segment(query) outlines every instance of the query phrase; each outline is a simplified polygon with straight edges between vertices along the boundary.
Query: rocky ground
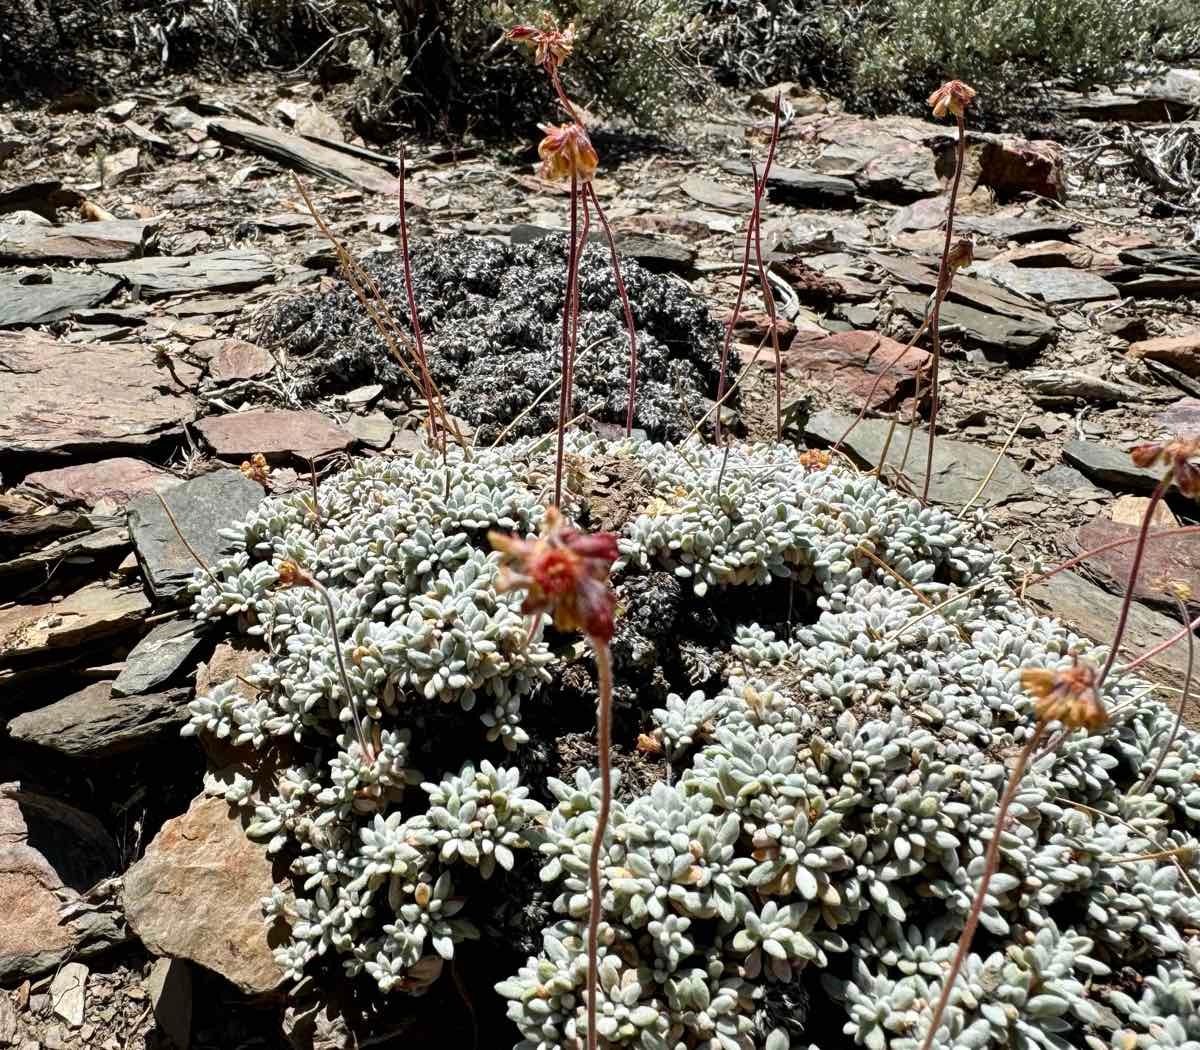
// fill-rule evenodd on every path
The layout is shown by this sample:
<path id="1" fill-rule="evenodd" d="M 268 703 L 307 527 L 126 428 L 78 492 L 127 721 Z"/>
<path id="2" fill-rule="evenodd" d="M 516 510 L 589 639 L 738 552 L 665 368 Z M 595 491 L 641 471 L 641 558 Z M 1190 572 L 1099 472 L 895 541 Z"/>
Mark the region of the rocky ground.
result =
<path id="1" fill-rule="evenodd" d="M 236 675 L 241 654 L 180 615 L 194 561 L 216 555 L 219 528 L 261 500 L 264 486 L 237 469 L 256 452 L 272 463 L 271 487 L 302 485 L 353 455 L 401 454 L 415 442 L 421 406 L 384 382 L 297 383 L 310 364 L 273 323 L 290 300 L 337 292 L 337 255 L 307 209 L 291 172 L 298 170 L 325 223 L 357 258 L 382 266 L 398 251 L 396 161 L 349 139 L 338 101 L 301 82 L 249 81 L 234 85 L 179 84 L 90 111 L 0 110 L 0 783 L 0 1010 L 0 1045 L 32 1050 L 340 1046 L 337 1027 L 284 1001 L 257 905 L 272 880 L 268 864 L 217 803 L 195 801 L 206 758 L 177 736 L 199 673 L 209 684 Z M 1200 429 L 1200 121 L 1200 74 L 1178 70 L 1159 84 L 1061 101 L 1051 143 L 972 134 L 957 228 L 975 238 L 975 266 L 957 279 L 942 315 L 946 355 L 931 499 L 957 509 L 985 508 L 1024 565 L 1051 564 L 1134 531 L 1155 475 L 1131 466 L 1126 451 L 1138 441 Z M 923 351 L 910 350 L 896 374 L 872 384 L 919 323 L 936 271 L 953 139 L 947 126 L 905 118 L 861 119 L 833 101 L 784 87 L 784 123 L 762 227 L 777 299 L 788 322 L 781 360 L 789 440 L 820 447 L 836 443 L 869 395 L 871 412 L 843 446 L 857 464 L 873 470 L 887 441 L 889 411 L 910 408 Z M 763 92 L 695 122 L 682 149 L 598 133 L 603 169 L 596 185 L 626 255 L 702 297 L 719 323 L 735 301 L 752 160 L 763 156 L 769 132 L 768 96 Z M 532 174 L 532 143 L 501 150 L 462 145 L 411 149 L 407 216 L 415 240 L 456 233 L 523 245 L 563 229 L 565 195 Z M 1028 590 L 1033 601 L 1099 640 L 1110 632 L 1130 556 L 1125 545 Z M 1149 581 L 1168 572 L 1200 593 L 1200 543 L 1187 531 L 1150 549 L 1127 646 L 1137 653 L 1179 630 L 1179 610 Z M 774 436 L 774 362 L 757 353 L 765 324 L 762 297 L 752 283 L 735 344 L 748 369 L 731 425 L 750 437 Z M 902 467 L 903 439 L 890 442 L 884 477 L 920 490 L 925 446 L 920 436 Z M 1146 667 L 1167 692 L 1180 686 L 1185 654 L 1176 646 Z M 1166 530 L 1200 522 L 1196 504 L 1172 499 L 1159 524 Z"/>

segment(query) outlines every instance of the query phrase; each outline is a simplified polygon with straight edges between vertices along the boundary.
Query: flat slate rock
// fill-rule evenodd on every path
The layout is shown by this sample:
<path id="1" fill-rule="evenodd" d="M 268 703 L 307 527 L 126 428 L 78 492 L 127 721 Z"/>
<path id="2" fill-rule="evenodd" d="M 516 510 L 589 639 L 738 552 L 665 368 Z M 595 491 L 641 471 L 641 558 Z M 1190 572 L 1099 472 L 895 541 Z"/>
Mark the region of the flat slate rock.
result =
<path id="1" fill-rule="evenodd" d="M 681 185 L 682 192 L 692 200 L 718 210 L 749 213 L 753 206 L 753 192 L 734 189 L 698 176 L 688 176 Z"/>
<path id="2" fill-rule="evenodd" d="M 1047 315 L 1034 303 L 990 282 L 960 274 L 955 277 L 946 301 L 963 303 L 973 308 L 1014 318 L 1049 322 Z M 888 256 L 878 253 L 868 255 L 869 261 L 906 286 L 932 292 L 937 285 L 937 270 L 907 257 Z"/>
<path id="3" fill-rule="evenodd" d="M 16 740 L 44 747 L 71 758 L 99 759 L 145 747 L 177 734 L 189 717 L 187 703 L 193 691 L 187 687 L 151 694 L 120 698 L 112 696 L 112 682 L 101 681 L 48 706 L 19 715 L 8 723 L 9 734 Z"/>
<path id="4" fill-rule="evenodd" d="M 36 275 L 37 280 L 29 280 L 30 275 L 0 274 L 0 328 L 43 324 L 71 317 L 78 312 L 95 306 L 109 298 L 121 283 L 119 277 L 74 271 L 58 271 Z"/>
<path id="5" fill-rule="evenodd" d="M 1053 322 L 1032 317 L 1018 318 L 979 310 L 961 303 L 947 300 L 943 302 L 939 312 L 939 331 L 944 337 L 961 339 L 966 346 L 976 346 L 1003 351 L 1026 361 L 1052 340 L 1056 329 Z M 894 305 L 919 323 L 924 318 L 929 296 L 906 292 L 893 291 L 891 299 Z"/>
<path id="6" fill-rule="evenodd" d="M 226 469 L 199 476 L 162 494 L 180 531 L 195 552 L 209 565 L 219 559 L 223 542 L 218 532 L 251 512 L 264 497 L 262 486 L 242 475 L 238 470 Z M 199 567 L 172 525 L 158 497 L 146 496 L 134 501 L 128 508 L 129 528 L 146 583 L 157 602 L 168 602 L 184 597 L 188 582 Z"/>
<path id="7" fill-rule="evenodd" d="M 127 547 L 130 543 L 127 531 L 123 526 L 114 526 L 58 540 L 43 548 L 0 563 L 0 580 L 6 576 L 25 575 L 36 571 L 43 572 L 59 564 L 67 564 L 77 569 L 82 565 L 90 565 L 103 556 L 111 556 Z"/>
<path id="8" fill-rule="evenodd" d="M 951 506 L 961 506 L 972 498 L 997 459 L 995 452 L 984 447 L 939 436 L 935 444 L 934 469 L 929 491 L 931 501 Z M 1002 455 L 991 479 L 973 506 L 984 507 L 998 504 L 1030 491 L 1031 483 L 1012 459 Z M 891 430 L 890 421 L 865 419 L 858 423 L 842 446 L 862 465 L 873 467 L 877 464 Z M 824 409 L 810 417 L 804 431 L 806 439 L 823 446 L 830 446 L 838 441 L 854 421 L 854 417 Z M 904 471 L 919 493 L 924 478 L 927 432 L 924 426 L 914 439 Z M 901 464 L 907 434 L 898 426 L 892 436 L 885 467 L 894 473 Z"/>
<path id="9" fill-rule="evenodd" d="M 121 508 L 138 496 L 158 491 L 164 491 L 181 483 L 182 479 L 163 469 L 131 457 L 116 457 L 95 462 L 30 473 L 26 477 L 23 484 L 44 493 L 62 505 L 78 505 L 91 508 L 102 502 Z"/>
<path id="10" fill-rule="evenodd" d="M 1134 465 L 1128 453 L 1109 446 L 1073 439 L 1063 446 L 1063 458 L 1089 478 L 1108 489 L 1121 492 L 1151 493 L 1162 478 L 1160 472 Z"/>
<path id="11" fill-rule="evenodd" d="M 144 446 L 177 429 L 194 414 L 193 400 L 185 393 L 172 393 L 173 380 L 155 362 L 153 352 L 143 345 L 115 344 L 75 346 L 38 334 L 0 333 L 0 373 L 3 377 L 4 396 L 0 400 L 0 452 L 26 454 L 72 454 L 107 448 Z"/>
<path id="12" fill-rule="evenodd" d="M 977 233 L 995 240 L 1023 243 L 1049 240 L 1054 241 L 1064 240 L 1071 234 L 1080 229 L 1081 224 L 1075 221 L 1023 216 L 965 216 L 956 218 L 956 229 Z"/>
<path id="13" fill-rule="evenodd" d="M 101 264 L 98 268 L 102 273 L 119 278 L 139 289 L 143 298 L 150 299 L 179 294 L 224 290 L 248 289 L 275 280 L 275 272 L 270 256 L 260 252 L 233 249 L 184 257 L 153 257 L 125 262 Z"/>
<path id="14" fill-rule="evenodd" d="M 773 165 L 767 179 L 768 197 L 783 202 L 805 206 L 818 206 L 850 208 L 856 206 L 857 188 L 854 182 L 848 179 L 793 167 Z M 726 172 L 753 180 L 753 168 L 748 162 L 737 160 L 722 160 L 718 166 Z"/>
<path id="15" fill-rule="evenodd" d="M 155 223 L 130 220 L 113 220 L 88 223 L 75 223 L 58 226 L 37 226 L 0 223 L 0 263 L 89 262 L 126 260 L 141 256 L 157 228 Z"/>
<path id="16" fill-rule="evenodd" d="M 799 376 L 822 391 L 835 388 L 850 396 L 860 403 L 871 397 L 869 407 L 877 409 L 896 403 L 900 397 L 912 395 L 918 371 L 932 359 L 927 352 L 917 347 L 908 347 L 876 332 L 854 331 L 813 338 L 797 333 L 786 351 L 781 354 L 784 371 Z M 770 354 L 762 354 L 758 361 L 772 370 L 775 362 Z"/>
<path id="17" fill-rule="evenodd" d="M 243 119 L 221 117 L 208 120 L 208 132 L 217 141 L 266 156 L 297 170 L 345 184 L 370 192 L 393 196 L 399 193 L 399 181 L 387 172 L 343 151 L 318 144 L 298 135 Z M 415 199 L 410 196 L 409 203 L 415 203 Z"/>
<path id="18" fill-rule="evenodd" d="M 45 651 L 77 648 L 129 630 L 143 620 L 151 605 L 140 589 L 113 589 L 95 581 L 59 601 L 28 605 L 15 605 L 0 610 L 0 667 L 10 658 L 27 656 Z"/>
<path id="19" fill-rule="evenodd" d="M 1027 597 L 1056 616 L 1071 628 L 1100 644 L 1107 645 L 1111 641 L 1121 602 L 1120 598 L 1073 571 L 1068 570 L 1027 588 Z M 1179 621 L 1135 602 L 1130 609 L 1128 628 L 1118 658 L 1125 663 L 1175 635 L 1182 627 Z M 1148 679 L 1177 688 L 1184 678 L 1187 659 L 1186 646 L 1182 640 L 1145 663 L 1137 672 Z M 1200 725 L 1197 715 L 1200 709 L 1194 700 L 1191 709 L 1185 712 L 1185 720 L 1194 728 Z"/>
<path id="20" fill-rule="evenodd" d="M 1117 287 L 1103 278 L 1089 272 L 1065 267 L 1029 267 L 999 261 L 974 264 L 974 273 L 983 276 L 1013 291 L 1050 304 L 1093 302 L 1120 298 L 1121 294 Z"/>
<path id="21" fill-rule="evenodd" d="M 188 619 L 177 619 L 158 624 L 130 652 L 121 671 L 112 683 L 112 697 L 126 697 L 150 693 L 171 682 L 185 667 L 190 672 L 194 664 L 193 656 L 210 634 L 204 624 Z"/>
<path id="22" fill-rule="evenodd" d="M 207 417 L 197 422 L 196 427 L 218 457 L 237 460 L 259 452 L 268 458 L 296 456 L 302 459 L 314 458 L 347 449 L 354 443 L 354 436 L 336 425 L 320 413 L 312 411 L 255 409 L 247 411 Z"/>
<path id="23" fill-rule="evenodd" d="M 1200 608 L 1200 544 L 1192 533 L 1174 536 L 1169 534 L 1156 536 L 1147 542 L 1134 593 L 1135 599 L 1170 612 L 1177 610 L 1175 600 L 1153 581 L 1164 578 L 1180 581 L 1190 587 L 1193 597 L 1185 602 L 1193 619 Z M 1119 523 L 1101 515 L 1071 531 L 1066 540 L 1069 552 L 1073 556 L 1118 540 L 1130 541 L 1120 546 L 1094 554 L 1083 565 L 1080 571 L 1099 582 L 1106 590 L 1121 596 L 1126 591 L 1136 544 L 1133 539 L 1139 534 L 1141 515 L 1137 524 Z M 1163 532 L 1162 526 L 1152 526 L 1152 532 Z"/>
<path id="24" fill-rule="evenodd" d="M 676 239 L 647 234 L 618 232 L 614 234 L 619 254 L 633 258 L 653 272 L 674 272 L 690 274 L 693 270 L 697 255 L 696 249 Z M 512 245 L 527 244 L 553 237 L 560 238 L 565 236 L 566 231 L 533 224 L 522 223 L 513 225 L 508 235 Z M 589 235 L 589 245 L 601 245 L 607 252 L 607 241 L 601 232 L 595 231 Z"/>

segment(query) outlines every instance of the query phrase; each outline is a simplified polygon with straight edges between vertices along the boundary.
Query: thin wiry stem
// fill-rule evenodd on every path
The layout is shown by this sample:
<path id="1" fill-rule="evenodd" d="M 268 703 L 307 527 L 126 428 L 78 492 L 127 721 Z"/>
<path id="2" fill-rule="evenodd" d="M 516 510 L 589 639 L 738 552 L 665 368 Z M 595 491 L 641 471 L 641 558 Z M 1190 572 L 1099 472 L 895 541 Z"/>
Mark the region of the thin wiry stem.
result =
<path id="1" fill-rule="evenodd" d="M 169 522 L 178 538 L 189 554 L 210 579 L 217 583 L 217 578 L 208 565 L 187 540 L 161 492 L 156 491 L 155 493 L 164 511 Z"/>
<path id="2" fill-rule="evenodd" d="M 598 760 L 601 784 L 601 795 L 589 858 L 589 916 L 587 936 L 587 1050 L 596 1050 L 598 1043 L 597 1022 L 599 979 L 599 930 L 601 918 L 602 889 L 601 882 L 601 855 L 610 815 L 611 799 L 611 732 L 612 674 L 610 648 L 607 642 L 592 638 L 598 672 L 599 694 L 597 718 Z"/>
<path id="3" fill-rule="evenodd" d="M 1186 671 L 1178 703 L 1175 720 L 1168 736 L 1164 742 L 1153 766 L 1145 778 L 1131 793 L 1140 794 L 1150 789 L 1176 739 L 1182 723 L 1185 707 L 1187 703 L 1194 670 L 1195 644 L 1193 634 L 1189 630 L 1186 635 L 1188 654 Z M 1186 622 L 1189 614 L 1184 601 L 1176 594 L 1175 599 L 1183 621 Z"/>
<path id="4" fill-rule="evenodd" d="M 926 466 L 922 489 L 922 502 L 928 502 L 928 493 L 932 475 L 937 416 L 939 405 L 938 381 L 941 352 L 940 345 L 940 308 L 951 281 L 950 255 L 957 198 L 965 161 L 965 116 L 960 112 L 957 116 L 958 130 L 958 139 L 955 171 L 948 205 L 944 243 L 935 298 L 931 312 L 930 329 L 933 356 L 930 379 L 930 412 Z M 919 403 L 919 399 L 914 399 L 914 414 Z"/>
<path id="5" fill-rule="evenodd" d="M 372 753 L 357 706 L 355 695 L 348 678 L 344 663 L 335 607 L 330 593 L 326 587 L 313 576 L 309 576 L 307 583 L 316 590 L 323 600 L 329 619 L 330 629 L 340 682 L 347 695 L 347 702 L 356 735 L 365 759 L 370 760 Z"/>
<path id="6" fill-rule="evenodd" d="M 555 505 L 562 506 L 562 484 L 566 426 L 571 400 L 571 320 L 577 271 L 578 195 L 578 177 L 573 171 L 571 180 L 566 287 L 564 298 L 562 325 L 561 368 L 563 379 L 560 389 L 554 498 Z"/>
<path id="7" fill-rule="evenodd" d="M 993 832 L 985 856 L 985 866 L 953 959 L 920 1050 L 931 1050 L 943 1015 L 977 928 L 992 876 L 998 866 L 1000 846 L 1010 807 L 1030 759 L 1044 735 L 1045 726 L 1040 722 L 1017 758 L 997 810 Z"/>
<path id="8" fill-rule="evenodd" d="M 610 224 L 590 181 L 585 189 L 602 227 L 610 251 L 611 263 L 617 290 L 622 306 L 630 343 L 629 356 L 629 380 L 626 425 L 626 437 L 630 436 L 634 425 L 637 385 L 638 354 L 636 329 L 631 306 L 621 272 L 616 243 Z"/>
<path id="9" fill-rule="evenodd" d="M 739 287 L 733 310 L 727 323 L 720 359 L 717 404 L 724 401 L 728 363 L 732 341 L 732 334 L 740 313 L 748 281 L 750 261 L 754 233 L 769 173 L 778 139 L 778 103 L 770 149 L 761 180 L 756 178 L 751 213 L 747 224 L 739 280 Z M 717 442 L 721 440 L 721 421 L 719 410 L 714 419 L 714 435 Z"/>
<path id="10" fill-rule="evenodd" d="M 1130 610 L 1145 550 L 1147 538 L 1152 517 L 1157 506 L 1165 494 L 1172 478 L 1172 471 L 1168 469 L 1152 494 L 1144 514 L 1132 560 L 1129 576 L 1119 613 L 1118 620 L 1110 650 L 1096 681 L 1096 690 L 1100 689 L 1113 666 L 1127 627 Z"/>

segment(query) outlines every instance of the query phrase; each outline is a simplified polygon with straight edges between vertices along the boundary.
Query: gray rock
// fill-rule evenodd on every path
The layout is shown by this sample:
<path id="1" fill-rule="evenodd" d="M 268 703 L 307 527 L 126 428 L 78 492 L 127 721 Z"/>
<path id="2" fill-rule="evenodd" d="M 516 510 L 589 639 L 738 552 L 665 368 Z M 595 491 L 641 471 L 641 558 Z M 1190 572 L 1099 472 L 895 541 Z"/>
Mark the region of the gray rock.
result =
<path id="1" fill-rule="evenodd" d="M 89 973 L 88 967 L 82 963 L 72 962 L 63 966 L 56 974 L 50 985 L 49 993 L 51 997 L 53 1013 L 64 1021 L 72 1028 L 80 1028 L 83 1023 L 86 1005 L 86 984 Z"/>
<path id="2" fill-rule="evenodd" d="M 129 259 L 142 255 L 148 240 L 158 228 L 155 223 L 125 220 L 117 220 L 52 226 L 21 226 L 0 222 L 0 263 L 41 263 L 53 261 L 116 261 Z"/>
<path id="3" fill-rule="evenodd" d="M 973 506 L 992 506 L 1028 492 L 1031 483 L 1011 458 L 1002 455 L 996 464 L 996 453 L 986 448 L 964 442 L 938 437 L 934 449 L 933 473 L 928 494 L 933 502 L 960 507 L 973 497 L 995 463 L 997 469 Z M 873 467 L 877 465 L 891 428 L 889 421 L 863 419 L 853 430 L 842 446 L 861 464 Z M 809 418 L 804 432 L 807 439 L 822 446 L 837 443 L 855 418 L 825 409 Z M 923 484 L 928 432 L 924 426 L 913 440 L 904 471 L 918 492 Z M 901 466 L 907 435 L 905 427 L 897 427 L 889 447 L 885 467 L 895 473 Z"/>
<path id="4" fill-rule="evenodd" d="M 353 435 L 336 425 L 326 416 L 314 411 L 252 409 L 202 419 L 195 425 L 218 457 L 237 460 L 259 452 L 272 461 L 281 457 L 297 457 L 307 460 L 346 450 L 354 443 Z"/>
<path id="5" fill-rule="evenodd" d="M 49 565 L 67 563 L 75 566 L 92 564 L 99 558 L 119 551 L 129 545 L 128 531 L 123 527 L 113 526 L 51 543 L 46 547 L 0 564 L 0 577 L 23 575 L 40 570 Z"/>
<path id="6" fill-rule="evenodd" d="M 1050 304 L 1099 301 L 1120 298 L 1121 293 L 1115 285 L 1090 272 L 1062 267 L 1025 267 L 1006 262 L 985 262 L 974 265 L 974 273 L 992 280 L 1010 290 Z"/>
<path id="7" fill-rule="evenodd" d="M 102 264 L 97 268 L 104 274 L 121 279 L 140 289 L 141 297 L 149 299 L 172 295 L 213 290 L 231 290 L 251 288 L 275 280 L 275 273 L 270 257 L 264 253 L 233 249 L 185 257 L 153 257 L 124 262 Z"/>
<path id="8" fill-rule="evenodd" d="M 152 694 L 121 698 L 111 696 L 111 682 L 101 681 L 50 705 L 19 715 L 8 724 L 9 735 L 14 739 L 44 747 L 73 758 L 96 759 L 137 749 L 155 742 L 176 731 L 188 720 L 186 704 L 191 695 L 191 688 L 180 688 Z"/>
<path id="9" fill-rule="evenodd" d="M 1070 234 L 1079 229 L 1081 224 L 1075 221 L 1021 216 L 966 216 L 956 218 L 956 229 L 977 233 L 995 240 L 1022 243 L 1049 240 L 1066 240 Z"/>
<path id="10" fill-rule="evenodd" d="M 190 1050 L 193 1005 L 192 981 L 189 964 L 182 959 L 162 958 L 155 961 L 148 983 L 148 988 L 155 1020 L 159 1031 L 166 1035 L 176 1050 Z"/>
<path id="11" fill-rule="evenodd" d="M 1106 644 L 1110 642 L 1122 599 L 1068 569 L 1027 589 L 1027 597 L 1048 610 L 1070 627 L 1099 643 Z M 1177 634 L 1181 626 L 1179 621 L 1135 602 L 1130 607 L 1129 625 L 1121 647 L 1120 659 L 1129 660 Z M 1137 672 L 1152 680 L 1177 688 L 1186 673 L 1187 658 L 1186 647 L 1183 643 L 1169 647 L 1141 667 Z M 1190 714 L 1190 724 L 1196 724 L 1196 710 L 1194 706 Z"/>
<path id="12" fill-rule="evenodd" d="M 851 208 L 855 206 L 857 195 L 856 184 L 848 179 L 792 167 L 773 165 L 767 179 L 768 195 L 769 199 L 800 206 L 831 207 Z M 718 163 L 723 171 L 753 179 L 753 170 L 749 163 L 736 160 L 725 160 Z"/>
<path id="13" fill-rule="evenodd" d="M 1130 401 L 1137 401 L 1145 394 L 1136 387 L 1110 382 L 1078 370 L 1047 369 L 1030 370 L 1021 375 L 1021 383 L 1037 398 L 1074 398 L 1094 402 L 1115 404 Z"/>
<path id="14" fill-rule="evenodd" d="M 939 312 L 939 329 L 944 338 L 958 336 L 965 345 L 1001 350 L 1027 361 L 1052 340 L 1055 329 L 1052 322 L 1031 317 L 1017 318 L 979 310 L 961 303 L 944 301 Z M 892 296 L 892 303 L 918 323 L 924 318 L 928 297 L 918 294 L 895 291 Z"/>
<path id="15" fill-rule="evenodd" d="M 10 657 L 43 657 L 61 661 L 65 650 L 72 650 L 131 631 L 144 617 L 150 606 L 141 590 L 111 588 L 100 582 L 93 582 L 57 601 L 0 608 L 0 661 Z"/>
<path id="16" fill-rule="evenodd" d="M 119 277 L 73 271 L 42 272 L 47 279 L 38 283 L 22 283 L 22 275 L 15 273 L 0 275 L 0 328 L 43 324 L 70 317 L 78 311 L 95 306 L 109 298 L 121 283 Z"/>
<path id="17" fill-rule="evenodd" d="M 1138 493 L 1150 493 L 1156 487 L 1161 477 L 1161 472 L 1135 466 L 1127 453 L 1111 447 L 1073 439 L 1063 446 L 1063 458 L 1088 477 L 1110 490 Z"/>
<path id="18" fill-rule="evenodd" d="M 264 495 L 262 487 L 236 470 L 228 469 L 200 476 L 161 494 L 186 542 L 207 565 L 219 557 L 222 543 L 218 531 L 247 514 L 260 503 Z M 189 579 L 198 566 L 172 525 L 158 496 L 141 497 L 130 505 L 128 512 L 129 527 L 146 582 L 156 601 L 172 601 L 182 597 Z"/>
<path id="19" fill-rule="evenodd" d="M 0 989 L 0 1047 L 9 1047 L 16 1043 L 20 1029 L 20 1024 L 16 1010 L 8 993 Z"/>
<path id="20" fill-rule="evenodd" d="M 125 697 L 149 693 L 171 681 L 186 666 L 191 671 L 192 656 L 205 640 L 207 632 L 202 624 L 186 619 L 177 619 L 158 624 L 132 650 L 126 660 L 124 668 L 112 684 L 112 697 Z"/>
<path id="21" fill-rule="evenodd" d="M 377 412 L 364 416 L 351 415 L 342 426 L 355 437 L 357 441 L 370 448 L 379 449 L 385 448 L 392 442 L 394 427 L 392 420 L 382 413 Z"/>

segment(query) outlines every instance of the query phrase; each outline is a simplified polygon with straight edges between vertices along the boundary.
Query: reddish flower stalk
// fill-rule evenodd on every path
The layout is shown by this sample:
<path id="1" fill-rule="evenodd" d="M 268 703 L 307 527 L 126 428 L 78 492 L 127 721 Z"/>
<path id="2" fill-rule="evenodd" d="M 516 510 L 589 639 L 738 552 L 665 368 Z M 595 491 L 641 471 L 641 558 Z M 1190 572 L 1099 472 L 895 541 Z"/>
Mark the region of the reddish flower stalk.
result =
<path id="1" fill-rule="evenodd" d="M 728 362 L 731 348 L 733 331 L 739 317 L 748 281 L 751 252 L 760 217 L 762 199 L 765 192 L 778 141 L 780 112 L 780 96 L 776 95 L 772 135 L 761 178 L 754 174 L 754 191 L 751 213 L 747 223 L 737 297 L 731 314 L 726 326 L 719 367 L 717 402 L 718 407 L 714 417 L 714 436 L 717 443 L 721 441 L 721 406 L 725 399 Z M 777 383 L 781 382 L 777 357 Z M 766 288 L 765 273 L 761 277 Z M 775 340 L 777 346 L 777 334 L 773 333 Z"/>
<path id="2" fill-rule="evenodd" d="M 920 1050 L 931 1050 L 945 1010 L 977 929 L 992 877 L 998 869 L 1000 846 L 1011 805 L 1029 763 L 1052 723 L 1059 721 L 1067 732 L 1081 727 L 1092 733 L 1106 724 L 1107 716 L 1099 696 L 1096 672 L 1093 666 L 1074 657 L 1072 666 L 1064 670 L 1026 669 L 1021 674 L 1021 685 L 1034 697 L 1036 724 L 1034 731 L 1018 755 L 999 803 L 993 830 L 985 855 L 984 869 L 938 1000 Z M 1052 749 L 1064 736 L 1059 734 L 1048 750 Z"/>
<path id="3" fill-rule="evenodd" d="M 1200 631 L 1200 615 L 1178 631 L 1120 668 L 1122 673 L 1127 673 L 1136 669 L 1194 632 Z"/>
<path id="4" fill-rule="evenodd" d="M 1151 496 L 1143 516 L 1111 647 L 1100 673 L 1099 682 L 1103 684 L 1114 664 L 1127 627 L 1130 610 L 1142 563 L 1152 518 L 1158 504 L 1163 498 L 1173 480 L 1184 495 L 1194 498 L 1200 495 L 1200 467 L 1194 462 L 1200 455 L 1200 436 L 1163 442 L 1145 443 L 1134 448 L 1130 453 L 1135 465 L 1143 468 L 1160 464 L 1166 467 L 1164 473 Z"/>
<path id="5" fill-rule="evenodd" d="M 1137 794 L 1150 790 L 1156 777 L 1177 737 L 1181 727 L 1193 676 L 1195 660 L 1195 640 L 1190 630 L 1186 633 L 1188 653 L 1186 671 L 1176 711 L 1176 715 L 1171 731 L 1162 745 L 1157 758 L 1149 772 L 1133 793 Z M 1191 587 L 1184 582 L 1170 581 L 1165 588 L 1175 601 L 1182 620 L 1186 623 L 1189 615 L 1185 602 L 1192 597 Z"/>
<path id="6" fill-rule="evenodd" d="M 503 554 L 507 572 L 500 582 L 500 589 L 526 589 L 522 612 L 532 615 L 550 614 L 557 629 L 567 631 L 582 630 L 595 652 L 599 690 L 597 721 L 597 738 L 601 794 L 589 857 L 589 918 L 587 936 L 587 1048 L 596 1050 L 598 1044 L 597 1021 L 598 1004 L 599 930 L 601 918 L 601 856 L 611 810 L 611 734 L 612 674 L 610 645 L 614 630 L 615 597 L 609 581 L 611 566 L 619 555 L 615 533 L 584 534 L 565 523 L 556 505 L 547 508 L 540 537 L 531 541 L 491 531 L 490 543 Z"/>
<path id="7" fill-rule="evenodd" d="M 948 291 L 953 275 L 951 252 L 956 204 L 965 160 L 965 109 L 977 93 L 962 81 L 952 80 L 943 85 L 928 98 L 936 118 L 952 113 L 957 120 L 958 136 L 955 170 L 948 203 L 944 243 L 937 285 L 930 313 L 930 326 L 932 353 L 930 376 L 930 413 L 925 474 L 922 487 L 922 502 L 927 502 L 932 473 L 939 398 L 938 387 L 941 350 L 940 345 L 940 306 Z M 919 400 L 919 382 L 918 395 L 914 400 L 913 418 L 915 423 Z"/>

